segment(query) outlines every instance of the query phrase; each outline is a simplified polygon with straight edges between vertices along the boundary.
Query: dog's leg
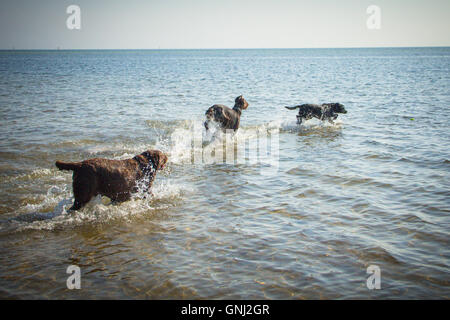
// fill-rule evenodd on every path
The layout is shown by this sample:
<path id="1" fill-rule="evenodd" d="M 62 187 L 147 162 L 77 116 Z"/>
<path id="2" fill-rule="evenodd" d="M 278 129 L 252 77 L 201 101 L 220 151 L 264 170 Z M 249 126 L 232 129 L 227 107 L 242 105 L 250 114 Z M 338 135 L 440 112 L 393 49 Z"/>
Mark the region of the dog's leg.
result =
<path id="1" fill-rule="evenodd" d="M 208 120 L 204 122 L 204 127 L 205 125 L 206 130 L 209 130 L 209 125 L 208 127 L 209 123 L 209 120 Z"/>
<path id="2" fill-rule="evenodd" d="M 333 114 L 332 116 L 328 118 L 328 121 L 332 124 L 334 124 L 334 121 L 332 120 L 336 120 L 338 116 L 339 115 Z"/>
<path id="3" fill-rule="evenodd" d="M 89 177 L 81 177 L 74 173 L 73 182 L 73 191 L 75 200 L 73 205 L 69 210 L 78 210 L 85 206 L 92 198 L 95 194 L 96 187 L 96 179 Z"/>
<path id="4" fill-rule="evenodd" d="M 73 205 L 72 206 L 69 210 L 74 211 L 81 209 L 86 203 L 82 203 L 76 200 L 75 200 Z"/>
<path id="5" fill-rule="evenodd" d="M 296 116 L 297 118 L 297 124 L 300 125 L 301 125 L 302 121 L 302 117 L 298 115 Z"/>

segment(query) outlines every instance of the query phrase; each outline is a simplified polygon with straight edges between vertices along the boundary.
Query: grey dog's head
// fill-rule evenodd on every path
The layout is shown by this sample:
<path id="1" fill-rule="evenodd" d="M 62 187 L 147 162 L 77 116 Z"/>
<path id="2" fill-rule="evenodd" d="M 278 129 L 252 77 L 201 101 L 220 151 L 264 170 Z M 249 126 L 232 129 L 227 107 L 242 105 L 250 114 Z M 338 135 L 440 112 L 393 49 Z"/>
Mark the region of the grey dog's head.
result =
<path id="1" fill-rule="evenodd" d="M 339 103 L 331 103 L 330 105 L 333 112 L 337 113 L 341 113 L 346 114 L 347 112 L 344 106 L 345 105 L 343 105 Z"/>
<path id="2" fill-rule="evenodd" d="M 235 98 L 235 106 L 236 106 L 243 110 L 247 109 L 248 105 L 249 105 L 247 101 L 244 99 L 243 95 L 241 95 Z"/>

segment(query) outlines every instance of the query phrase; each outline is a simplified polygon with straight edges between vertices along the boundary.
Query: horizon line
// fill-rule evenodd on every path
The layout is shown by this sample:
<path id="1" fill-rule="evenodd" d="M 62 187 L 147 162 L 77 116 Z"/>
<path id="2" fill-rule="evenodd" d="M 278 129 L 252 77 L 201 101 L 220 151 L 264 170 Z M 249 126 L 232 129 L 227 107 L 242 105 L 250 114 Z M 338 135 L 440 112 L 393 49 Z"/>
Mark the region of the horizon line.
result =
<path id="1" fill-rule="evenodd" d="M 136 50 L 134 51 L 143 50 L 156 50 L 154 51 L 161 50 L 281 50 L 304 49 L 372 49 L 405 48 L 450 48 L 450 45 L 445 45 L 427 46 L 370 46 L 328 47 L 271 47 L 249 48 L 181 48 L 58 48 L 13 48 L 0 48 L 0 51 L 85 51 L 94 50 L 98 51 L 105 50 L 115 51 L 124 50 Z"/>

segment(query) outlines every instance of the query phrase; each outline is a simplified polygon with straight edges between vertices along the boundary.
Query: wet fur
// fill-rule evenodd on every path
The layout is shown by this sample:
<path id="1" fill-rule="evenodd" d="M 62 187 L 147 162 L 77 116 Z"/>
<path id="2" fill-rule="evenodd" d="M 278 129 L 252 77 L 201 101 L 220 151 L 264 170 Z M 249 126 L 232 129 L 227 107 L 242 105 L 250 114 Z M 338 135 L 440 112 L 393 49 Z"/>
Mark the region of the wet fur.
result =
<path id="1" fill-rule="evenodd" d="M 314 117 L 318 119 L 323 121 L 328 120 L 331 124 L 338 117 L 338 113 L 347 113 L 343 105 L 339 103 L 327 103 L 322 105 L 312 104 L 304 104 L 292 107 L 286 107 L 287 109 L 292 110 L 299 109 L 299 113 L 297 116 L 297 124 L 301 124 L 303 119 L 308 120 Z"/>
<path id="2" fill-rule="evenodd" d="M 145 185 L 145 191 L 149 192 L 156 174 L 156 170 L 162 169 L 168 160 L 167 156 L 160 151 L 156 150 L 149 150 L 131 159 L 123 160 L 112 160 L 100 158 L 91 159 L 80 162 L 68 162 L 56 161 L 55 165 L 61 170 L 73 170 L 73 191 L 75 200 L 73 206 L 69 209 L 74 210 L 80 209 L 85 205 L 94 197 L 98 195 L 108 196 L 112 201 L 122 202 L 130 199 L 132 193 L 138 192 L 137 182 L 142 181 Z"/>
<path id="3" fill-rule="evenodd" d="M 219 124 L 220 128 L 224 131 L 228 129 L 234 130 L 235 132 L 238 130 L 240 122 L 240 118 L 242 111 L 246 109 L 249 105 L 242 95 L 236 98 L 234 107 L 232 109 L 226 106 L 219 104 L 213 105 L 207 110 L 205 114 L 207 119 L 204 123 L 206 130 L 209 130 L 209 124 L 211 120 Z"/>

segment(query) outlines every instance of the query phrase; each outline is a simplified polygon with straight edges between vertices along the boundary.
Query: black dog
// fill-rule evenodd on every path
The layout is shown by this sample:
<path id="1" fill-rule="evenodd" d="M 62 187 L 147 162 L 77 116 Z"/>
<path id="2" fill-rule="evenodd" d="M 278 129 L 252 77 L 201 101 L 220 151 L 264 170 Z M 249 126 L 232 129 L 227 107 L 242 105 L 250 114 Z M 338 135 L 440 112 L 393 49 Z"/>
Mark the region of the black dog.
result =
<path id="1" fill-rule="evenodd" d="M 347 113 L 343 105 L 339 103 L 327 103 L 322 105 L 312 104 L 304 104 L 292 107 L 285 106 L 287 109 L 292 110 L 299 108 L 299 113 L 297 116 L 297 124 L 301 124 L 303 119 L 308 120 L 314 117 L 322 121 L 327 120 L 331 123 L 338 117 L 338 113 Z"/>
<path id="2" fill-rule="evenodd" d="M 231 129 L 236 132 L 238 130 L 240 122 L 240 118 L 242 111 L 246 109 L 249 105 L 242 95 L 239 95 L 235 100 L 235 104 L 233 109 L 223 105 L 217 104 L 212 106 L 207 110 L 205 114 L 207 119 L 204 123 L 206 130 L 209 130 L 209 121 L 214 121 L 218 123 L 221 129 L 225 132 L 226 129 Z"/>

